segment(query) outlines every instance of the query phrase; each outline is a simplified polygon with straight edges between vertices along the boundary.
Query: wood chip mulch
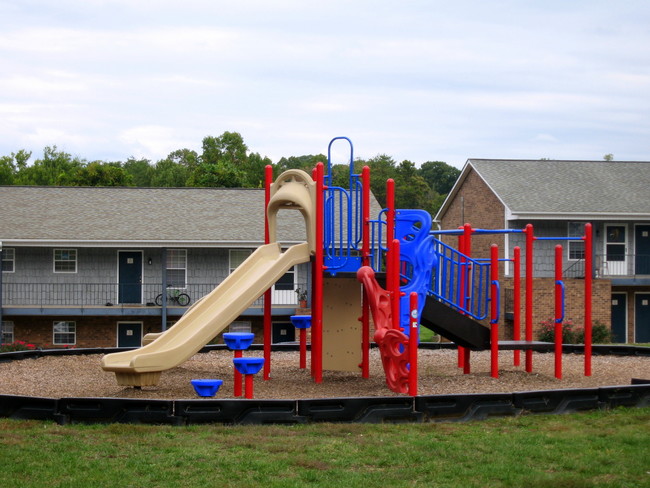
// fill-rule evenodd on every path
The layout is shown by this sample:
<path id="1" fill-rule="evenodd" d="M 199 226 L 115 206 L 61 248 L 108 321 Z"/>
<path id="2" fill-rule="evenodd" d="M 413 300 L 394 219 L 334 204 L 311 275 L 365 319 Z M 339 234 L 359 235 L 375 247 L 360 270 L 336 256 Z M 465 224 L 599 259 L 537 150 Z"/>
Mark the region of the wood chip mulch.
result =
<path id="1" fill-rule="evenodd" d="M 533 373 L 524 372 L 524 352 L 521 353 L 521 366 L 513 367 L 513 351 L 501 352 L 499 359 L 499 379 L 490 377 L 490 352 L 472 352 L 472 373 L 464 375 L 457 365 L 457 354 L 455 350 L 420 350 L 419 355 L 419 395 L 505 392 L 629 385 L 632 378 L 650 379 L 650 357 L 592 356 L 592 376 L 584 377 L 584 357 L 580 354 L 563 354 L 563 379 L 559 380 L 554 377 L 554 355 L 549 353 L 533 353 Z M 222 379 L 224 382 L 215 399 L 233 398 L 233 376 L 232 353 L 227 351 L 212 351 L 196 355 L 180 366 L 163 372 L 159 385 L 140 389 L 128 388 L 117 385 L 114 374 L 103 371 L 100 366 L 101 355 L 54 356 L 0 363 L 0 394 L 21 395 L 53 398 L 72 397 L 102 397 L 168 399 L 198 399 L 190 383 L 191 379 L 211 378 Z M 371 352 L 370 379 L 363 379 L 358 372 L 323 371 L 323 383 L 317 384 L 311 379 L 309 359 L 306 369 L 299 369 L 299 352 L 273 352 L 271 359 L 271 379 L 264 382 L 261 371 L 254 379 L 255 399 L 289 399 L 388 396 L 399 395 L 387 389 L 378 351 L 374 348 Z M 249 351 L 246 356 L 262 356 L 262 351 Z"/>

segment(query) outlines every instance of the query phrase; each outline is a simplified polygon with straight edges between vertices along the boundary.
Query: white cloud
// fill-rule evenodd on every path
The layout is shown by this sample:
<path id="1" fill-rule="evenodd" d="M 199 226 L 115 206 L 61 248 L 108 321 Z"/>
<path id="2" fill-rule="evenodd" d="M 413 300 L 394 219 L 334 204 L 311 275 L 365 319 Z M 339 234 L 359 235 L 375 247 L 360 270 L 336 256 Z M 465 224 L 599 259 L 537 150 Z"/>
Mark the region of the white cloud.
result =
<path id="1" fill-rule="evenodd" d="M 45 145 L 56 144 L 89 159 L 125 159 L 133 154 L 155 160 L 180 147 L 200 148 L 202 137 L 239 130 L 250 149 L 276 160 L 283 156 L 326 152 L 331 137 L 348 134 L 355 144 L 355 154 L 367 158 L 382 153 L 419 163 L 438 159 L 460 166 L 469 157 L 545 157 L 550 144 L 556 157 L 586 158 L 612 152 L 622 159 L 650 159 L 645 141 L 650 133 L 650 53 L 646 47 L 650 42 L 650 6 L 643 2 L 546 2 L 542 4 L 509 1 L 409 2 L 398 5 L 387 1 L 331 2 L 319 4 L 286 0 L 279 2 L 160 1 L 155 4 L 124 1 L 48 2 L 34 0 L 0 7 L 0 55 L 4 61 L 0 79 L 0 155 L 25 147 L 37 151 Z"/>

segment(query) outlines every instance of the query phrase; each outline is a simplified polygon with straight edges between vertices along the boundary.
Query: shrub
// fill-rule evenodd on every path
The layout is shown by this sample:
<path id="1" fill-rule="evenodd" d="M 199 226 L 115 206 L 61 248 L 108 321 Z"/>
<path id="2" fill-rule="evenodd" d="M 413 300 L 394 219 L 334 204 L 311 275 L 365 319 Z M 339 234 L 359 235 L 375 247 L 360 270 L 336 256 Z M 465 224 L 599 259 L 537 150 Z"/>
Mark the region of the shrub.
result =
<path id="1" fill-rule="evenodd" d="M 545 342 L 555 342 L 555 323 L 554 319 L 548 319 L 548 320 L 541 322 L 538 334 L 538 340 Z M 571 320 L 562 323 L 562 343 L 569 344 L 575 343 L 575 333 L 573 329 L 573 324 Z"/>
<path id="2" fill-rule="evenodd" d="M 597 320 L 592 324 L 592 343 L 611 343 L 612 339 L 612 334 L 610 328 Z M 576 343 L 584 344 L 584 328 L 580 328 L 580 329 L 576 331 Z"/>
<path id="3" fill-rule="evenodd" d="M 20 351 L 33 350 L 37 347 L 33 344 L 27 343 L 24 341 L 15 341 L 11 343 L 6 343 L 0 344 L 0 352 L 7 352 Z"/>
<path id="4" fill-rule="evenodd" d="M 571 320 L 562 323 L 562 340 L 564 344 L 584 344 L 584 327 L 575 327 Z M 592 343 L 610 343 L 612 335 L 609 327 L 596 320 L 592 325 Z M 538 336 L 538 340 L 545 342 L 555 342 L 555 323 L 553 318 L 546 321 L 541 322 Z"/>

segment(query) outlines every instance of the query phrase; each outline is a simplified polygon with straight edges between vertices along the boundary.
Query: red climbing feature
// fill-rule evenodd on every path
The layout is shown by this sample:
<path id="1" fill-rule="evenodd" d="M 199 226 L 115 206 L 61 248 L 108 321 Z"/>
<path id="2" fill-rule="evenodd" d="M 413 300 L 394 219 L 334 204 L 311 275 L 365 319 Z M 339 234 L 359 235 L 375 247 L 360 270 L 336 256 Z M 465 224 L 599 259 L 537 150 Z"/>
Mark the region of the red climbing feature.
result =
<path id="1" fill-rule="evenodd" d="M 376 281 L 374 272 L 371 267 L 363 266 L 357 272 L 357 278 L 364 286 L 367 295 L 375 329 L 374 340 L 378 345 L 386 378 L 387 386 L 393 391 L 400 393 L 408 393 L 409 389 L 409 338 L 400 330 L 393 328 L 392 321 L 392 300 L 391 293 L 382 288 Z"/>

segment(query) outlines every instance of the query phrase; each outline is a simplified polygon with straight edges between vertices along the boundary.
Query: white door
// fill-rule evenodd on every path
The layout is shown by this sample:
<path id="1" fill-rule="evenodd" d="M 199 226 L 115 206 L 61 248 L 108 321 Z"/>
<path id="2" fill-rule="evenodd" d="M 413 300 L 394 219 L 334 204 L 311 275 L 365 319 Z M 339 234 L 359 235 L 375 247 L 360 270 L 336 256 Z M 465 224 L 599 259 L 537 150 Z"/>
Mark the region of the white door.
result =
<path id="1" fill-rule="evenodd" d="M 617 275 L 628 275 L 627 263 L 627 226 L 624 224 L 607 224 L 605 227 L 605 258 L 604 262 L 605 266 L 606 274 L 610 276 Z"/>
<path id="2" fill-rule="evenodd" d="M 285 273 L 274 285 L 272 289 L 272 303 L 278 305 L 298 305 L 297 295 L 295 291 L 296 287 L 296 274 L 294 266 Z"/>

